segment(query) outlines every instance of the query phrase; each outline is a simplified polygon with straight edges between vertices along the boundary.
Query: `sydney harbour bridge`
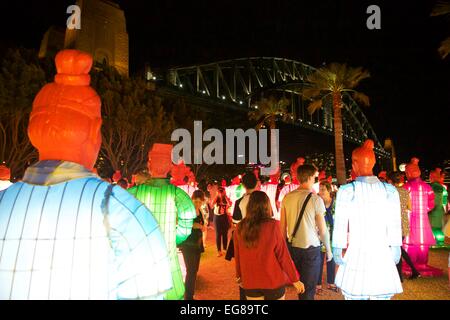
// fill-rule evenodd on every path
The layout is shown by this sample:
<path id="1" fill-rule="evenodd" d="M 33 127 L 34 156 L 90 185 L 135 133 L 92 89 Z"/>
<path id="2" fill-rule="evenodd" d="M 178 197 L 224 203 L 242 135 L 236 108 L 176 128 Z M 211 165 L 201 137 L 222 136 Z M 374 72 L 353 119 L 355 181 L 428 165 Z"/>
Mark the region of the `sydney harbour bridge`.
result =
<path id="1" fill-rule="evenodd" d="M 277 92 L 290 101 L 289 110 L 291 117 L 287 122 L 296 127 L 300 127 L 326 135 L 333 136 L 333 117 L 331 101 L 324 101 L 324 107 L 310 116 L 307 110 L 308 103 L 302 96 L 302 89 L 308 86 L 307 76 L 315 71 L 315 68 L 301 62 L 277 57 L 249 57 L 215 62 L 211 63 L 184 67 L 177 67 L 166 70 L 165 85 L 159 88 L 160 92 L 165 95 L 181 96 L 197 105 L 202 105 L 212 113 L 216 107 L 226 108 L 231 112 L 239 112 L 246 113 L 255 108 L 260 98 L 269 92 Z M 345 142 L 357 145 L 369 138 L 375 141 L 375 152 L 379 158 L 387 160 L 391 158 L 391 153 L 384 149 L 375 132 L 364 114 L 356 102 L 348 95 L 343 95 L 344 108 L 342 113 L 343 119 L 343 137 Z"/>

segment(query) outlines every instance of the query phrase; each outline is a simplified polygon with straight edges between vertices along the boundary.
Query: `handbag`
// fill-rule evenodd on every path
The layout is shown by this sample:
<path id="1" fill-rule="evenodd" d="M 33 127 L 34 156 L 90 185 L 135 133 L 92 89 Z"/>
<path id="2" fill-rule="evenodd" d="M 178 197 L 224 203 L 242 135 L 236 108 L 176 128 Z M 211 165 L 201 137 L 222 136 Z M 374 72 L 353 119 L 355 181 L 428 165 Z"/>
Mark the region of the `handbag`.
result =
<path id="1" fill-rule="evenodd" d="M 293 249 L 292 242 L 297 232 L 299 227 L 306 208 L 306 206 L 310 199 L 312 195 L 312 193 L 309 193 L 304 201 L 297 220 L 292 234 L 287 240 L 287 245 L 291 258 L 293 255 Z"/>

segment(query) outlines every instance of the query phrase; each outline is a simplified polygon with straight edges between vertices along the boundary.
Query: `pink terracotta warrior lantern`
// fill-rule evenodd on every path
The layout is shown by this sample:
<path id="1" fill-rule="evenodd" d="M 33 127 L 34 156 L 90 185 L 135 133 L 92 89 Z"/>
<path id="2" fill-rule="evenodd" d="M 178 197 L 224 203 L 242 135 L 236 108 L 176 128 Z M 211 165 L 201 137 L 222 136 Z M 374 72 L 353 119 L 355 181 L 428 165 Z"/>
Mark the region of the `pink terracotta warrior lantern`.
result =
<path id="1" fill-rule="evenodd" d="M 418 164 L 420 159 L 414 157 L 406 166 L 405 170 L 408 181 L 403 187 L 410 192 L 412 207 L 410 215 L 410 233 L 405 239 L 405 249 L 409 255 L 413 264 L 422 276 L 437 276 L 442 274 L 442 271 L 428 265 L 428 257 L 429 247 L 435 245 L 436 243 L 429 220 L 428 213 L 434 208 L 434 193 L 432 188 L 420 178 L 421 172 Z M 411 274 L 410 268 L 404 264 L 403 269 L 406 274 Z"/>

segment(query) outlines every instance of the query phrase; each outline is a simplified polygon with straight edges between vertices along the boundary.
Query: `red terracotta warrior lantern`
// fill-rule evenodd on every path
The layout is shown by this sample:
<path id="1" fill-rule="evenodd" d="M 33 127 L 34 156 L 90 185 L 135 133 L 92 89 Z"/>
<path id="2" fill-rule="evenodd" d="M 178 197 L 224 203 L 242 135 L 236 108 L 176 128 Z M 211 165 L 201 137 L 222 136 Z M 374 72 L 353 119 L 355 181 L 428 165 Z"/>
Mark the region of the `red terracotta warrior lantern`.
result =
<path id="1" fill-rule="evenodd" d="M 149 210 L 121 187 L 107 183 L 98 177 L 93 171 L 101 143 L 101 101 L 94 89 L 90 87 L 89 72 L 93 62 L 90 54 L 75 50 L 62 50 L 55 57 L 57 74 L 53 83 L 46 84 L 35 97 L 29 121 L 28 134 L 31 142 L 39 151 L 39 161 L 27 168 L 22 180 L 12 185 L 5 191 L 0 191 L 0 213 L 6 213 L 12 222 L 0 230 L 2 242 L 2 268 L 0 280 L 0 299 L 38 300 L 55 299 L 59 300 L 82 299 L 108 300 L 115 299 L 160 299 L 172 286 L 168 251 L 158 224 Z M 18 242 L 34 250 L 18 250 Z M 22 205 L 14 205 L 19 198 Z"/>
<path id="2" fill-rule="evenodd" d="M 186 183 L 185 179 L 190 171 L 189 167 L 185 165 L 184 161 L 179 161 L 179 163 L 177 164 L 173 164 L 170 172 L 171 174 L 171 183 L 177 186 L 180 186 L 185 184 Z"/>
<path id="3" fill-rule="evenodd" d="M 0 165 L 0 180 L 7 181 L 11 180 L 10 179 L 10 169 L 4 165 Z"/>
<path id="4" fill-rule="evenodd" d="M 89 54 L 75 50 L 65 50 L 59 52 L 55 57 L 57 72 L 55 82 L 45 85 L 37 95 L 33 103 L 28 130 L 28 134 L 31 142 L 39 151 L 39 160 L 64 160 L 81 164 L 88 169 L 93 169 L 102 142 L 100 128 L 102 123 L 101 114 L 101 101 L 94 89 L 90 85 L 90 77 L 89 73 L 93 61 Z"/>

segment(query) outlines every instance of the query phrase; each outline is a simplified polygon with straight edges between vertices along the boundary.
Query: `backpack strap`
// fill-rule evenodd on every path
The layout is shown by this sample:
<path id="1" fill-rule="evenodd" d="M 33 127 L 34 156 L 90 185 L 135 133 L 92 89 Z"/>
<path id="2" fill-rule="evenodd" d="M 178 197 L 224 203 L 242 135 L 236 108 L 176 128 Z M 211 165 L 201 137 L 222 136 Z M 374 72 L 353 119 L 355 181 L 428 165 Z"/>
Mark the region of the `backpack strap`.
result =
<path id="1" fill-rule="evenodd" d="M 291 236 L 288 240 L 289 243 L 293 243 L 292 242 L 297 232 L 299 227 L 306 208 L 306 206 L 310 199 L 312 195 L 312 193 L 309 193 L 304 201 L 295 226 L 293 232 Z"/>

